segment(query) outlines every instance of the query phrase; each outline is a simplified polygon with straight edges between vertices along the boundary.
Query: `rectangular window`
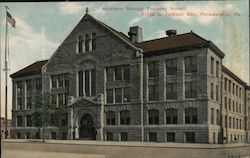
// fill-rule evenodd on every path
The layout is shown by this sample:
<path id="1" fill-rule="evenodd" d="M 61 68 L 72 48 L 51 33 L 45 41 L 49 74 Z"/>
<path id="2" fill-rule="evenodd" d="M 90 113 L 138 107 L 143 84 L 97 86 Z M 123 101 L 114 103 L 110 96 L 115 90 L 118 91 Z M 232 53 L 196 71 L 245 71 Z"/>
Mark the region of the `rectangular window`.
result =
<path id="1" fill-rule="evenodd" d="M 233 99 L 232 102 L 233 104 L 232 105 L 233 113 L 235 110 L 235 104 L 233 103 L 235 103 Z"/>
<path id="2" fill-rule="evenodd" d="M 22 81 L 18 81 L 17 84 L 17 92 L 18 94 L 22 94 L 23 92 L 23 88 Z"/>
<path id="3" fill-rule="evenodd" d="M 64 101 L 63 94 L 58 94 L 58 105 L 60 106 L 64 105 Z"/>
<path id="4" fill-rule="evenodd" d="M 124 90 L 124 95 L 123 102 L 130 102 L 130 88 L 126 88 L 122 89 Z"/>
<path id="5" fill-rule="evenodd" d="M 214 110 L 215 109 L 211 108 L 211 123 L 213 126 L 214 122 Z"/>
<path id="6" fill-rule="evenodd" d="M 177 59 L 170 59 L 166 61 L 166 74 L 169 75 L 176 75 L 177 73 Z"/>
<path id="7" fill-rule="evenodd" d="M 228 102 L 229 106 L 229 110 L 231 110 L 231 99 L 229 99 Z"/>
<path id="8" fill-rule="evenodd" d="M 31 93 L 32 89 L 32 84 L 31 80 L 26 80 L 26 91 L 27 93 Z"/>
<path id="9" fill-rule="evenodd" d="M 224 127 L 228 127 L 227 124 L 227 116 L 225 115 L 224 123 Z"/>
<path id="10" fill-rule="evenodd" d="M 96 94 L 96 71 L 95 70 L 91 70 L 91 96 L 95 96 Z"/>
<path id="11" fill-rule="evenodd" d="M 22 127 L 22 121 L 23 123 L 22 117 L 23 116 L 17 116 L 17 127 Z"/>
<path id="12" fill-rule="evenodd" d="M 79 92 L 79 96 L 83 96 L 83 72 L 81 71 L 79 72 L 78 73 L 78 82 L 79 82 L 78 84 L 79 88 L 78 86 Z"/>
<path id="13" fill-rule="evenodd" d="M 224 108 L 227 109 L 227 99 L 228 98 L 224 97 Z"/>
<path id="14" fill-rule="evenodd" d="M 148 99 L 150 101 L 158 101 L 159 99 L 158 86 L 154 85 L 150 85 L 152 86 L 149 86 L 148 91 L 149 89 L 148 96 L 149 94 Z"/>
<path id="15" fill-rule="evenodd" d="M 233 83 L 233 89 L 232 94 L 236 93 L 235 92 L 235 83 Z"/>
<path id="16" fill-rule="evenodd" d="M 59 75 L 58 78 L 58 87 L 63 87 L 64 85 L 64 75 Z"/>
<path id="17" fill-rule="evenodd" d="M 56 139 L 56 132 L 51 132 L 51 139 Z"/>
<path id="18" fill-rule="evenodd" d="M 238 86 L 236 84 L 236 96 L 238 96 Z"/>
<path id="19" fill-rule="evenodd" d="M 57 88 L 57 84 L 58 76 L 54 75 L 52 77 L 51 75 L 52 88 Z"/>
<path id="20" fill-rule="evenodd" d="M 19 132 L 16 133 L 16 138 L 19 139 L 21 139 L 21 133 Z"/>
<path id="21" fill-rule="evenodd" d="M 123 77 L 125 81 L 126 79 L 126 81 L 130 80 L 130 65 L 127 65 L 123 67 L 123 76 L 125 77 Z"/>
<path id="22" fill-rule="evenodd" d="M 111 111 L 107 111 L 106 114 L 106 125 L 115 125 L 116 124 L 115 117 L 115 112 Z"/>
<path id="23" fill-rule="evenodd" d="M 85 72 L 85 96 L 90 96 L 90 72 L 91 71 L 87 70 Z"/>
<path id="24" fill-rule="evenodd" d="M 159 63 L 157 62 L 150 62 L 152 63 L 148 63 L 148 73 L 149 77 L 159 77 Z"/>
<path id="25" fill-rule="evenodd" d="M 120 133 L 121 141 L 128 141 L 128 133 L 126 132 L 122 132 Z"/>
<path id="26" fill-rule="evenodd" d="M 210 70 L 212 71 L 210 71 L 213 76 L 214 73 L 214 59 L 215 58 L 211 57 Z"/>
<path id="27" fill-rule="evenodd" d="M 109 141 L 113 141 L 113 133 L 111 132 L 107 132 L 106 135 L 106 140 Z"/>
<path id="28" fill-rule="evenodd" d="M 211 99 L 214 99 L 214 84 L 212 83 L 210 83 L 210 90 L 211 94 L 210 92 Z"/>
<path id="29" fill-rule="evenodd" d="M 84 96 L 82 95 L 89 96 L 95 96 L 96 94 L 96 71 L 94 70 L 84 70 L 86 71 L 81 71 L 78 73 L 79 83 L 79 96 Z"/>
<path id="30" fill-rule="evenodd" d="M 120 124 L 123 125 L 129 125 L 130 123 L 130 112 L 125 110 L 126 111 L 121 111 L 120 114 Z"/>
<path id="31" fill-rule="evenodd" d="M 23 109 L 23 99 L 21 98 L 17 98 L 17 110 Z"/>
<path id="32" fill-rule="evenodd" d="M 65 82 L 64 86 L 67 88 L 69 88 L 69 77 L 67 73 L 64 77 Z"/>
<path id="33" fill-rule="evenodd" d="M 68 103 L 68 93 L 64 93 L 64 105 L 67 105 Z"/>
<path id="34" fill-rule="evenodd" d="M 113 103 L 113 89 L 108 89 L 106 90 L 107 92 L 107 103 Z"/>
<path id="35" fill-rule="evenodd" d="M 233 118 L 233 129 L 235 129 L 235 118 Z"/>
<path id="36" fill-rule="evenodd" d="M 118 88 L 116 89 L 115 90 L 115 103 L 122 103 L 122 88 Z"/>
<path id="37" fill-rule="evenodd" d="M 31 127 L 32 125 L 31 115 L 27 115 L 26 118 L 26 125 L 27 127 Z"/>
<path id="38" fill-rule="evenodd" d="M 224 82 L 224 90 L 227 91 L 227 79 L 225 77 Z"/>
<path id="39" fill-rule="evenodd" d="M 229 117 L 229 128 L 232 128 L 231 124 L 232 125 L 231 117 Z"/>
<path id="40" fill-rule="evenodd" d="M 216 61 L 216 77 L 219 77 L 219 63 L 220 62 Z"/>
<path id="41" fill-rule="evenodd" d="M 148 133 L 149 142 L 157 142 L 157 133 L 153 132 L 149 132 L 151 133 Z"/>
<path id="42" fill-rule="evenodd" d="M 239 129 L 242 129 L 242 122 L 240 118 L 240 124 L 238 125 L 240 125 Z"/>
<path id="43" fill-rule="evenodd" d="M 31 109 L 32 103 L 32 98 L 30 97 L 26 97 L 26 107 L 27 109 Z"/>
<path id="44" fill-rule="evenodd" d="M 185 132 L 185 137 L 186 141 L 184 142 L 189 143 L 195 143 L 195 133 L 193 132 Z"/>
<path id="45" fill-rule="evenodd" d="M 106 73 L 107 81 L 113 81 L 114 77 L 113 76 L 113 68 L 106 68 Z"/>
<path id="46" fill-rule="evenodd" d="M 30 132 L 27 132 L 26 135 L 26 139 L 31 139 Z"/>
<path id="47" fill-rule="evenodd" d="M 38 91 L 42 90 L 42 79 L 41 78 L 37 78 L 36 81 L 36 90 Z"/>
<path id="48" fill-rule="evenodd" d="M 219 125 L 220 123 L 220 114 L 218 108 L 216 111 L 216 124 Z"/>
<path id="49" fill-rule="evenodd" d="M 169 100 L 173 99 L 177 99 L 177 84 L 175 83 L 167 83 L 166 86 L 166 99 Z"/>
<path id="50" fill-rule="evenodd" d="M 188 57 L 185 57 L 184 61 L 185 59 L 185 73 L 192 73 L 197 72 L 197 60 L 196 56 L 192 56 Z"/>
<path id="51" fill-rule="evenodd" d="M 230 93 L 231 91 L 231 81 L 229 79 L 229 89 L 228 89 Z"/>
<path id="52" fill-rule="evenodd" d="M 122 80 L 122 68 L 120 65 L 119 67 L 115 67 L 115 80 L 117 81 L 118 80 Z"/>
<path id="53" fill-rule="evenodd" d="M 239 96 L 241 99 L 241 88 L 239 88 Z"/>
<path id="54" fill-rule="evenodd" d="M 219 101 L 219 89 L 217 84 L 216 87 L 216 101 Z"/>
<path id="55" fill-rule="evenodd" d="M 169 132 L 165 135 L 167 135 L 167 142 L 175 142 L 175 133 L 173 132 Z"/>
<path id="56" fill-rule="evenodd" d="M 196 81 L 192 82 L 185 82 L 185 98 L 196 98 L 197 96 L 197 92 Z"/>

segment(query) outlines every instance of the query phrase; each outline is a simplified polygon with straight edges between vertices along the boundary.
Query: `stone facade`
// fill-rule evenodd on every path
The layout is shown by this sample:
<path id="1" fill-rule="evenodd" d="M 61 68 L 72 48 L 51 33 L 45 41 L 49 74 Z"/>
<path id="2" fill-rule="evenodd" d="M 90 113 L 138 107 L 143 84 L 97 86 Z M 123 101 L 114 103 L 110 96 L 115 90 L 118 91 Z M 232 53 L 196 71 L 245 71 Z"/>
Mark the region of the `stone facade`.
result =
<path id="1" fill-rule="evenodd" d="M 142 30 L 139 26 L 129 30 L 131 36 L 139 36 L 139 38 L 130 37 L 118 32 L 87 14 L 86 14 L 46 63 L 40 67 L 40 72 L 35 74 L 28 74 L 20 76 L 15 76 L 18 72 L 12 75 L 13 81 L 13 127 L 11 132 L 12 138 L 34 138 L 39 136 L 39 131 L 32 124 L 27 127 L 27 115 L 31 114 L 35 101 L 37 93 L 50 92 L 57 96 L 57 106 L 64 106 L 67 120 L 58 127 L 50 126 L 46 138 L 59 139 L 92 139 L 114 141 L 144 141 L 192 143 L 212 143 L 235 142 L 229 139 L 232 134 L 237 136 L 237 142 L 247 142 L 248 135 L 246 126 L 249 122 L 247 109 L 249 108 L 249 93 L 245 90 L 247 85 L 229 72 L 224 72 L 222 61 L 224 54 L 214 45 L 204 40 L 196 34 L 192 33 L 168 37 L 183 40 L 182 36 L 190 37 L 190 41 L 200 40 L 196 44 L 192 43 L 174 48 L 159 49 L 169 45 L 166 41 L 159 42 L 160 46 L 153 49 L 155 41 L 142 42 Z M 227 78 L 236 84 L 241 88 L 241 98 L 234 99 L 241 104 L 241 112 L 236 113 L 224 108 L 224 96 L 235 97 L 224 90 L 224 78 Z M 224 125 L 225 115 L 238 119 L 237 128 L 232 129 Z M 37 77 L 42 79 L 42 89 L 36 91 L 35 84 Z M 19 108 L 20 97 L 18 93 L 20 84 L 25 88 L 21 91 L 23 108 Z M 32 93 L 27 93 L 27 80 L 31 80 Z M 27 97 L 32 97 L 32 108 L 27 108 Z M 149 54 L 156 51 L 155 55 Z M 177 40 L 177 44 L 182 43 Z"/>

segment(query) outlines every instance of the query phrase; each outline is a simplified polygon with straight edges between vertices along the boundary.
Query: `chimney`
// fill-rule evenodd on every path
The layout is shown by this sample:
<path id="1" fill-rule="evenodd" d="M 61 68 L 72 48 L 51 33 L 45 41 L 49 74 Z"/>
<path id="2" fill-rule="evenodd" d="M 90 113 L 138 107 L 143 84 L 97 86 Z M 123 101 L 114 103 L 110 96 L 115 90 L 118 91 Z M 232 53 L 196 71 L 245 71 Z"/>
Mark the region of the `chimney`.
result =
<path id="1" fill-rule="evenodd" d="M 134 27 L 130 27 L 130 32 L 129 30 L 128 34 L 132 43 L 138 43 L 143 41 L 143 39 L 142 28 L 138 26 L 132 26 Z"/>
<path id="2" fill-rule="evenodd" d="M 178 33 L 177 32 L 176 30 L 167 30 L 166 33 L 167 36 L 168 34 L 168 37 L 174 36 Z"/>

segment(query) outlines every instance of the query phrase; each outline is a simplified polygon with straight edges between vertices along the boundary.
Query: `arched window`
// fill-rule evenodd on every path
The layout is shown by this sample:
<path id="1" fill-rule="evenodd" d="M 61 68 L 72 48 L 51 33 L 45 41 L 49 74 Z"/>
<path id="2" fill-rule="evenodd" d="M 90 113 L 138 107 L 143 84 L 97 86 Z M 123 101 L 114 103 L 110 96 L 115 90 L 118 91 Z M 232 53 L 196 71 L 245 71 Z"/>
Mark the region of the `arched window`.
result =
<path id="1" fill-rule="evenodd" d="M 83 51 L 83 37 L 84 36 L 80 35 L 78 37 L 78 53 L 82 53 Z"/>
<path id="2" fill-rule="evenodd" d="M 90 37 L 87 33 L 85 36 L 85 50 L 86 52 L 90 51 Z"/>
<path id="3" fill-rule="evenodd" d="M 166 124 L 177 124 L 177 109 L 167 109 L 166 112 Z"/>
<path id="4" fill-rule="evenodd" d="M 106 114 L 106 125 L 115 125 L 115 121 L 116 123 L 115 118 L 115 112 L 113 111 L 107 111 Z"/>
<path id="5" fill-rule="evenodd" d="M 96 50 L 96 33 L 93 33 L 92 36 L 92 50 Z"/>
<path id="6" fill-rule="evenodd" d="M 185 123 L 188 124 L 197 124 L 197 109 L 195 108 L 186 108 L 185 111 Z"/>
<path id="7" fill-rule="evenodd" d="M 159 124 L 159 110 L 153 109 L 149 110 L 148 111 L 148 123 L 151 124 Z"/>
<path id="8" fill-rule="evenodd" d="M 122 111 L 120 113 L 120 124 L 123 125 L 129 125 L 130 123 L 130 111 L 126 110 Z"/>

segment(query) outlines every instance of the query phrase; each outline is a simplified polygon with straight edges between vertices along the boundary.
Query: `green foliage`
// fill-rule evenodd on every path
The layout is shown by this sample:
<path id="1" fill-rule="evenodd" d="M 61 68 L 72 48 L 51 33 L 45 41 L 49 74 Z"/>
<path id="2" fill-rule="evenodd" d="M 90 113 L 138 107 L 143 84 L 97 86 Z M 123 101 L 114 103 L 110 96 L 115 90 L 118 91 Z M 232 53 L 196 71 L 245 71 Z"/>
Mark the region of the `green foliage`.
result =
<path id="1" fill-rule="evenodd" d="M 55 96 L 52 94 L 48 92 L 47 93 L 43 93 L 38 97 L 37 98 L 35 104 L 36 106 L 32 114 L 32 117 L 35 127 L 38 127 L 39 129 L 43 128 L 43 140 L 44 138 L 44 133 L 48 126 L 58 126 L 59 120 L 62 114 L 63 110 L 63 108 L 61 107 L 57 107 L 56 104 Z"/>

